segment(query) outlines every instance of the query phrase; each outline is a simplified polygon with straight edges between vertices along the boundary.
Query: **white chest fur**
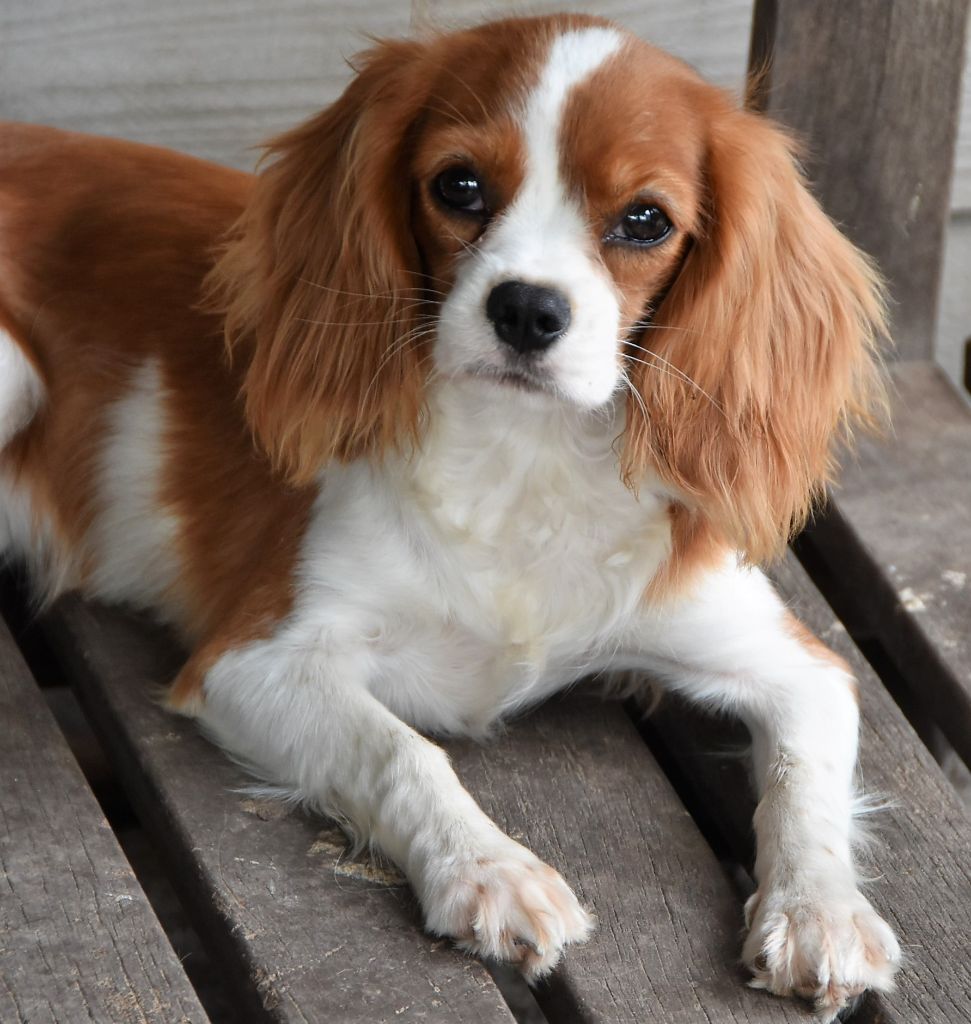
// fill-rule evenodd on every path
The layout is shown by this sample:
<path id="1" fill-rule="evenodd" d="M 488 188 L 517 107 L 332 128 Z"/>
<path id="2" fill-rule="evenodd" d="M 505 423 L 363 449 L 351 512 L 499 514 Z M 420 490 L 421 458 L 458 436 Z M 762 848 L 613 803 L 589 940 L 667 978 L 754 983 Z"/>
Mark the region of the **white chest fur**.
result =
<path id="1" fill-rule="evenodd" d="M 645 487 L 637 499 L 620 483 L 615 446 L 621 427 L 616 414 L 583 415 L 476 382 L 451 384 L 432 397 L 428 428 L 420 453 L 379 472 L 360 465 L 327 472 L 304 554 L 305 594 L 299 618 L 326 634 L 325 642 L 347 652 L 361 644 L 366 650 L 368 683 L 394 711 L 425 727 L 476 732 L 504 711 L 544 697 L 552 689 L 604 663 L 670 546 L 666 500 Z"/>

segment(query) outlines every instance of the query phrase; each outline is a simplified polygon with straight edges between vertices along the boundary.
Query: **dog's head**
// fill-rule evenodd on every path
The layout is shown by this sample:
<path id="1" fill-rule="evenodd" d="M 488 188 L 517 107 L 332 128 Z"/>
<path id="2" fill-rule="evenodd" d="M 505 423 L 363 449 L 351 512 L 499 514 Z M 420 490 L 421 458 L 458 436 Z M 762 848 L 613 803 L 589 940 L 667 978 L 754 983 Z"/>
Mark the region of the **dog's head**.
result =
<path id="1" fill-rule="evenodd" d="M 336 104 L 271 144 L 270 161 L 210 283 L 226 314 L 227 337 L 246 362 L 244 393 L 249 422 L 266 450 L 297 481 L 309 480 L 328 460 L 373 457 L 416 440 L 429 377 L 473 377 L 483 389 L 517 389 L 524 403 L 564 403 L 585 411 L 623 400 L 628 408 L 619 469 L 632 487 L 653 471 L 730 542 L 759 559 L 784 543 L 830 475 L 833 442 L 850 421 L 869 418 L 883 397 L 872 341 L 883 325 L 879 288 L 872 268 L 823 214 L 804 186 L 786 133 L 702 81 L 689 67 L 597 18 L 562 16 L 499 22 L 425 41 L 383 42 L 359 59 L 356 77 Z"/>

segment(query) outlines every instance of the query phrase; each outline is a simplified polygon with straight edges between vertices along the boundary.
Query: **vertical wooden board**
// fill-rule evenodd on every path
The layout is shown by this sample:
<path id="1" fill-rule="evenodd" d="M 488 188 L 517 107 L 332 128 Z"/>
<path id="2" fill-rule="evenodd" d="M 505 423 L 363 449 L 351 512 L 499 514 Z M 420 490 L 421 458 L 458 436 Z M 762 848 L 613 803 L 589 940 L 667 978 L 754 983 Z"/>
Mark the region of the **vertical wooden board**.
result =
<path id="1" fill-rule="evenodd" d="M 934 350 L 935 360 L 944 370 L 971 408 L 971 350 L 967 347 L 971 336 L 971 203 L 966 209 L 952 216 L 947 229 Z M 971 166 L 968 170 L 968 187 L 971 192 Z M 967 143 L 971 149 L 971 137 Z"/>
<path id="2" fill-rule="evenodd" d="M 832 648 L 849 661 L 860 683 L 862 713 L 859 781 L 863 792 L 887 803 L 865 823 L 874 833 L 874 846 L 863 858 L 862 874 L 868 895 L 897 931 L 905 956 L 895 992 L 885 997 L 872 997 L 861 1019 L 889 1024 L 965 1024 L 971 1004 L 971 820 L 949 783 L 797 561 L 791 555 L 771 573 L 793 612 Z M 739 798 L 742 781 L 737 762 L 716 756 L 725 732 L 698 712 L 671 701 L 655 717 L 654 728 L 668 755 L 695 781 L 694 796 L 704 802 L 704 809 L 736 846 L 735 853 L 743 861 L 749 858 L 747 833 L 753 801 Z"/>
<path id="3" fill-rule="evenodd" d="M 598 918 L 598 929 L 586 945 L 571 947 L 553 981 L 538 994 L 551 1020 L 567 1022 L 709 1024 L 718 1022 L 807 1021 L 798 1005 L 747 989 L 738 965 L 742 922 L 741 902 L 713 854 L 621 707 L 593 699 L 572 698 L 553 702 L 508 728 L 501 737 L 485 746 L 470 742 L 448 744 L 458 772 L 482 805 L 503 828 L 561 871 Z"/>
<path id="4" fill-rule="evenodd" d="M 409 30 L 410 8 L 405 0 L 377 0 L 365 5 L 346 0 L 319 2 L 236 0 L 178 0 L 162 3 L 145 0 L 5 0 L 0 6 L 0 118 L 44 123 L 162 145 L 249 170 L 258 156 L 253 147 L 327 104 L 339 94 L 350 75 L 345 59 L 367 47 L 369 35 L 399 35 Z"/>
<path id="5" fill-rule="evenodd" d="M 5 1024 L 94 1021 L 166 1024 L 203 1023 L 207 1019 L 147 899 L 143 893 L 6 628 L 0 620 L 0 781 L 0 1018 Z"/>
<path id="6" fill-rule="evenodd" d="M 889 281 L 894 341 L 900 358 L 924 358 L 931 353 L 945 228 L 947 224 L 969 0 L 831 0 L 757 0 L 751 59 L 754 67 L 770 66 L 760 96 L 760 107 L 798 133 L 807 143 L 806 165 L 813 188 L 825 209 L 879 265 Z"/>
<path id="7" fill-rule="evenodd" d="M 884 439 L 860 438 L 857 456 L 848 459 L 833 501 L 834 512 L 810 531 L 808 541 L 843 582 L 854 581 L 848 589 L 864 621 L 888 651 L 917 700 L 939 724 L 955 747 L 971 765 L 971 413 L 934 365 L 915 363 L 894 368 L 893 432 Z"/>
<path id="8" fill-rule="evenodd" d="M 338 1021 L 342 1024 L 512 1024 L 511 1013 L 482 965 L 422 933 L 417 905 L 398 874 L 368 860 L 348 860 L 342 833 L 326 821 L 244 793 L 251 780 L 202 737 L 192 723 L 168 713 L 153 701 L 153 694 L 173 676 L 182 658 L 167 634 L 114 610 L 96 609 L 68 597 L 49 616 L 45 626 L 131 796 L 139 814 L 169 860 L 188 908 L 239 1000 L 246 1020 L 292 1022 Z"/>
<path id="9" fill-rule="evenodd" d="M 961 117 L 958 134 L 954 185 L 952 195 L 952 211 L 966 213 L 971 211 L 971 63 L 966 57 L 961 106 Z"/>

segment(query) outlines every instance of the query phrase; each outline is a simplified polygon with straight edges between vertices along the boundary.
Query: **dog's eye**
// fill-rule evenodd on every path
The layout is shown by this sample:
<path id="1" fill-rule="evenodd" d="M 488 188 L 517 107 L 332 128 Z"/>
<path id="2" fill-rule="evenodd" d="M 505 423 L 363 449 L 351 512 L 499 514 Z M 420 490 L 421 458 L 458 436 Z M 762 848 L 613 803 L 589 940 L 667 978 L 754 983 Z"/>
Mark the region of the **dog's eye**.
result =
<path id="1" fill-rule="evenodd" d="M 647 203 L 635 203 L 628 207 L 621 219 L 612 231 L 608 233 L 607 240 L 629 242 L 646 246 L 658 244 L 669 236 L 673 230 L 673 226 L 667 215 L 658 206 Z"/>
<path id="2" fill-rule="evenodd" d="M 463 212 L 480 214 L 486 211 L 483 189 L 478 176 L 475 171 L 466 166 L 459 165 L 445 169 L 434 180 L 434 190 L 441 201 L 449 207 Z"/>

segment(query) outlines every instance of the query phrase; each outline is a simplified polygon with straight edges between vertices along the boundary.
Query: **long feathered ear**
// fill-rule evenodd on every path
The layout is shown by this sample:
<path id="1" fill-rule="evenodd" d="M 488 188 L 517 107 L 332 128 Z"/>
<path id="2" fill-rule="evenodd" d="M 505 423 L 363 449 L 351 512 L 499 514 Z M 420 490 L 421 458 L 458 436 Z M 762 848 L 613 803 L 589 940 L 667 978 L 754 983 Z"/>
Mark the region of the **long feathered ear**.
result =
<path id="1" fill-rule="evenodd" d="M 634 382 L 648 415 L 631 396 L 624 456 L 625 479 L 633 483 L 648 466 L 657 469 L 722 538 L 756 562 L 775 555 L 801 525 L 835 471 L 833 449 L 859 423 L 874 425 L 887 408 L 882 367 L 874 345 L 885 332 L 881 284 L 873 266 L 835 227 L 808 192 L 794 161 L 794 146 L 784 132 L 759 115 L 735 109 L 721 94 L 713 98 L 707 163 L 708 209 L 704 224 L 641 343 L 659 356 L 655 368 L 639 364 Z"/>
<path id="2" fill-rule="evenodd" d="M 425 46 L 411 42 L 382 43 L 356 61 L 357 75 L 340 99 L 313 119 L 274 140 L 268 147 L 269 164 L 256 181 L 253 196 L 207 282 L 209 305 L 224 315 L 227 344 L 243 371 L 242 391 L 247 419 L 259 443 L 294 483 L 308 482 L 326 461 L 381 454 L 415 436 L 422 402 L 421 346 L 411 338 L 419 307 L 420 263 L 410 227 L 410 187 L 406 171 L 408 131 L 422 104 L 424 77 L 416 72 Z"/>

